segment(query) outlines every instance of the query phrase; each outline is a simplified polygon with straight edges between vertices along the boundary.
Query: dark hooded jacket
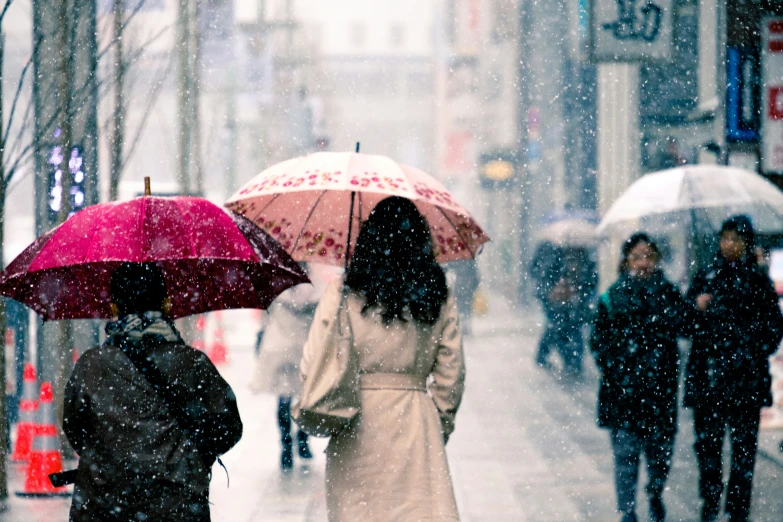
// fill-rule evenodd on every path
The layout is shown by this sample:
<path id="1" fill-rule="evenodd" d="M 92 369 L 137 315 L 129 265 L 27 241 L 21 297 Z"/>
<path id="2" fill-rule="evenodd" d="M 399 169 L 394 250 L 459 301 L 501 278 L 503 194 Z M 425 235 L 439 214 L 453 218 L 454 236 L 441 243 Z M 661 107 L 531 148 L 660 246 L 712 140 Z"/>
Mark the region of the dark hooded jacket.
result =
<path id="1" fill-rule="evenodd" d="M 761 271 L 752 257 L 748 256 L 742 261 L 731 263 L 718 253 L 712 266 L 697 273 L 686 297 L 693 304 L 700 294 L 712 294 L 713 298 L 706 312 L 696 311 L 693 344 L 686 372 L 684 403 L 685 407 L 698 407 L 709 405 L 716 407 L 759 407 L 772 405 L 769 356 L 775 352 L 783 334 L 783 319 L 774 288 L 768 276 Z"/>
<path id="2" fill-rule="evenodd" d="M 692 312 L 691 306 L 685 302 L 677 288 L 668 281 L 659 270 L 645 280 L 624 274 L 599 298 L 591 335 L 591 348 L 601 375 L 598 410 L 598 425 L 605 428 L 630 430 L 642 434 L 676 430 L 678 371 L 679 352 L 677 342 L 678 337 L 688 336 Z"/>
<path id="3" fill-rule="evenodd" d="M 105 345 L 86 351 L 77 362 L 65 390 L 64 413 L 64 430 L 72 446 L 80 457 L 70 520 L 79 522 L 125 520 L 209 521 L 208 494 L 211 468 L 216 456 L 227 451 L 241 438 L 242 426 L 233 392 L 205 354 L 184 344 L 172 324 L 154 313 L 149 312 L 143 316 L 128 316 L 118 323 L 111 323 L 107 330 L 113 329 Z M 166 378 L 172 395 L 187 414 L 188 421 L 197 428 L 188 436 L 167 404 L 126 354 L 127 350 L 140 350 Z"/>

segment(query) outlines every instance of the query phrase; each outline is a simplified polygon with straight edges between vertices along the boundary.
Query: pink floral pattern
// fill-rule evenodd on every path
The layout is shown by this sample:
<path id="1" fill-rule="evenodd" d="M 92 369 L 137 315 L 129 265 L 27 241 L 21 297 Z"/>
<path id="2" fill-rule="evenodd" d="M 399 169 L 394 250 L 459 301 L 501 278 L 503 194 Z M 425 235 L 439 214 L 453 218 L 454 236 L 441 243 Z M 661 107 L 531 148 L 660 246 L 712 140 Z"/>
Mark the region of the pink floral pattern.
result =
<path id="1" fill-rule="evenodd" d="M 303 232 L 302 237 L 294 252 L 296 258 L 305 258 L 308 260 L 316 262 L 340 262 L 344 261 L 345 251 L 345 233 L 329 227 L 328 232 L 320 231 L 307 230 Z"/>
<path id="2" fill-rule="evenodd" d="M 307 157 L 288 161 L 272 167 L 255 178 L 231 198 L 226 206 L 252 220 L 278 241 L 296 260 L 342 264 L 345 259 L 347 230 L 330 210 L 343 209 L 346 225 L 350 191 L 366 194 L 360 201 L 360 215 L 365 217 L 375 204 L 388 195 L 398 195 L 414 201 L 430 223 L 435 254 L 442 261 L 472 257 L 489 238 L 464 209 L 439 182 L 419 169 L 399 164 L 383 157 L 340 153 L 318 153 Z M 311 205 L 316 203 L 324 210 L 313 214 Z M 317 192 L 313 197 L 302 196 L 303 191 Z M 357 226 L 353 233 L 353 241 L 358 231 Z M 312 168 L 319 164 L 325 168 Z M 268 204 L 275 198 L 273 206 Z"/>

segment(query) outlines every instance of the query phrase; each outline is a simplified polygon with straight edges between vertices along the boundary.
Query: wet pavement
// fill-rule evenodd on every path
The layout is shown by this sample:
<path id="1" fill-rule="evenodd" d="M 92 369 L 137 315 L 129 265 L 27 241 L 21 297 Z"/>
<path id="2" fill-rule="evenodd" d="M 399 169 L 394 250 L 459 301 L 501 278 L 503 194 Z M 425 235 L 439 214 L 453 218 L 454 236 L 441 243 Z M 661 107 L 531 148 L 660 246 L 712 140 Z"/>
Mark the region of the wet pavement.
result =
<path id="1" fill-rule="evenodd" d="M 613 469 L 608 433 L 595 426 L 597 374 L 588 355 L 584 377 L 577 381 L 565 379 L 557 369 L 543 371 L 532 362 L 542 321 L 536 309 L 521 313 L 496 297 L 490 300 L 490 317 L 474 319 L 474 336 L 466 341 L 468 373 L 465 397 L 448 450 L 461 517 L 465 521 L 618 521 L 614 506 Z M 232 359 L 219 369 L 235 389 L 246 432 L 238 445 L 223 458 L 230 476 L 230 487 L 223 469 L 215 466 L 211 491 L 212 521 L 317 521 L 326 521 L 323 475 L 325 439 L 311 439 L 315 458 L 306 464 L 297 459 L 294 470 L 285 474 L 279 470 L 279 438 L 276 423 L 277 397 L 251 394 L 247 386 L 252 376 L 256 315 L 243 311 L 224 314 L 225 335 Z M 691 415 L 689 410 L 682 410 L 672 473 L 664 496 L 671 521 L 697 522 L 699 507 Z M 756 522 L 783 521 L 783 455 L 777 450 L 783 431 L 764 431 L 754 481 L 752 520 Z M 70 499 L 22 499 L 12 494 L 21 488 L 24 467 L 12 466 L 8 510 L 0 515 L 0 521 L 48 522 L 66 519 Z M 639 520 L 646 520 L 647 512 L 643 489 L 639 487 Z"/>

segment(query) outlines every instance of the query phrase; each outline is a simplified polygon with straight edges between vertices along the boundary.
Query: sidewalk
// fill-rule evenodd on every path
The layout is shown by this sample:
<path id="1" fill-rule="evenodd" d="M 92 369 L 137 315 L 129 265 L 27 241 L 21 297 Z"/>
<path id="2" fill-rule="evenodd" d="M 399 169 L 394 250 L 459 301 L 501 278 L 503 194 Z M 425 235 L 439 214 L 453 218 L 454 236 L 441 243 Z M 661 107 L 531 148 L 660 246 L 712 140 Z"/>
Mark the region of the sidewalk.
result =
<path id="1" fill-rule="evenodd" d="M 585 373 L 581 381 L 566 380 L 557 370 L 543 371 L 533 362 L 542 320 L 536 309 L 528 310 L 490 294 L 488 315 L 473 320 L 473 335 L 465 341 L 467 372 L 466 392 L 448 452 L 462 522 L 506 521 L 535 522 L 566 521 L 604 522 L 616 520 L 613 465 L 608 433 L 595 425 L 595 413 L 598 377 L 589 354 L 585 359 Z M 251 394 L 248 387 L 254 368 L 253 346 L 258 316 L 248 311 L 224 312 L 225 339 L 229 348 L 230 362 L 219 369 L 234 388 L 245 427 L 242 441 L 223 458 L 230 475 L 230 488 L 222 468 L 215 466 L 211 485 L 212 521 L 239 521 L 326 522 L 324 487 L 325 439 L 311 439 L 315 458 L 305 465 L 297 459 L 294 471 L 285 474 L 279 470 L 280 446 L 276 418 L 277 397 Z M 665 493 L 670 522 L 697 522 L 700 504 L 697 494 L 698 477 L 693 450 L 692 418 L 689 410 L 680 410 L 680 425 L 671 476 Z M 776 446 L 783 433 L 762 432 L 762 449 L 754 477 L 753 522 L 779 522 L 783 511 L 779 463 L 764 455 L 779 456 Z M 11 496 L 8 511 L 0 514 L 0 522 L 46 522 L 66 520 L 70 499 L 23 499 Z M 646 521 L 645 476 L 641 471 L 639 493 L 639 518 Z M 11 492 L 21 487 L 21 468 L 11 469 Z"/>

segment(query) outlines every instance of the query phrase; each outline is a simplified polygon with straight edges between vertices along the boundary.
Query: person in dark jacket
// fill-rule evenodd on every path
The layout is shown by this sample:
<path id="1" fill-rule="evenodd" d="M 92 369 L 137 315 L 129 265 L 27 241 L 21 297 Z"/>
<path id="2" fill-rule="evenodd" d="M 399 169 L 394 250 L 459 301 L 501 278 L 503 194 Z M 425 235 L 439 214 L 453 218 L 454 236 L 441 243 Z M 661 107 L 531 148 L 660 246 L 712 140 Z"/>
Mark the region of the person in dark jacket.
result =
<path id="1" fill-rule="evenodd" d="M 459 260 L 448 263 L 444 268 L 453 275 L 453 282 L 451 286 L 453 292 L 456 300 L 463 332 L 463 336 L 470 336 L 472 333 L 472 327 L 471 323 L 473 314 L 473 305 L 475 296 L 480 284 L 480 276 L 477 263 L 475 259 L 468 259 L 464 260 Z"/>
<path id="2" fill-rule="evenodd" d="M 720 500 L 724 487 L 722 476 L 722 450 L 727 427 L 731 442 L 731 467 L 725 509 L 732 522 L 744 522 L 748 520 L 751 502 L 752 480 L 757 448 L 761 408 L 772 404 L 769 356 L 775 352 L 783 334 L 783 320 L 774 288 L 769 278 L 758 266 L 754 251 L 754 233 L 750 219 L 740 214 L 725 221 L 719 234 L 720 246 L 712 266 L 697 273 L 686 296 L 698 309 L 694 330 L 694 340 L 686 372 L 684 406 L 693 408 L 696 439 L 695 446 L 700 474 L 699 487 L 703 501 L 702 520 L 708 522 L 716 521 L 720 510 Z"/>
<path id="3" fill-rule="evenodd" d="M 667 280 L 658 268 L 659 252 L 653 241 L 644 233 L 633 234 L 624 244 L 618 279 L 599 299 L 590 340 L 591 349 L 601 374 L 598 407 L 598 425 L 610 430 L 615 463 L 615 482 L 618 506 L 623 522 L 636 522 L 635 503 L 640 457 L 643 452 L 647 463 L 649 482 L 646 488 L 650 504 L 651 520 L 658 522 L 665 520 L 665 510 L 662 495 L 671 464 L 676 430 L 679 351 L 676 338 L 687 335 L 692 309 L 685 301 L 676 287 Z"/>
<path id="4" fill-rule="evenodd" d="M 559 352 L 563 361 L 563 369 L 566 374 L 578 377 L 581 373 L 584 348 L 582 327 L 589 321 L 589 309 L 594 296 L 598 278 L 596 266 L 585 248 L 557 247 L 545 241 L 538 248 L 531 264 L 530 273 L 535 282 L 536 296 L 539 300 L 546 315 L 547 323 L 539 343 L 536 362 L 539 366 L 549 367 L 548 357 L 553 347 Z"/>
<path id="5" fill-rule="evenodd" d="M 217 457 L 230 449 L 241 438 L 242 426 L 234 394 L 205 354 L 185 344 L 171 321 L 166 318 L 166 285 L 160 269 L 154 263 L 125 263 L 115 270 L 111 277 L 111 299 L 118 319 L 106 325 L 107 340 L 103 345 L 89 350 L 80 357 L 65 388 L 63 429 L 71 445 L 80 457 L 70 515 L 71 522 L 159 520 L 186 522 L 208 522 L 210 518 L 208 499 L 211 468 Z"/>

